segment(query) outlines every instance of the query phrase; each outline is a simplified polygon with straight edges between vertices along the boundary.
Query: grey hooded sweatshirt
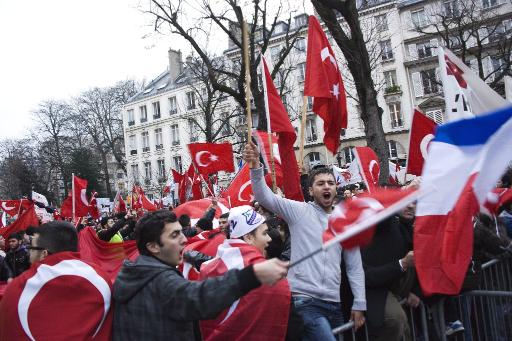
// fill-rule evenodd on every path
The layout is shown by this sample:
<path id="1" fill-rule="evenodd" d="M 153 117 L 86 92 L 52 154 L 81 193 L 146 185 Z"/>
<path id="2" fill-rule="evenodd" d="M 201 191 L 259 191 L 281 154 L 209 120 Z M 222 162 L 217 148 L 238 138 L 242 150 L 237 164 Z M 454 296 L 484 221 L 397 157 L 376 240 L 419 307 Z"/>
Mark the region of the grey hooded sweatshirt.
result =
<path id="1" fill-rule="evenodd" d="M 359 249 L 343 250 L 339 244 L 306 260 L 291 268 L 288 273 L 288 278 L 292 293 L 302 294 L 327 301 L 340 302 L 341 267 L 342 251 L 346 267 L 347 273 L 354 299 L 352 310 L 366 311 L 365 282 L 364 272 Z M 291 263 L 321 247 L 323 242 L 322 235 L 327 227 L 329 215 L 318 205 L 314 202 L 300 202 L 279 197 L 273 193 L 264 180 L 263 167 L 251 170 L 252 189 L 256 200 L 267 209 L 282 217 L 289 225 L 291 241 Z"/>
<path id="2" fill-rule="evenodd" d="M 183 278 L 182 274 L 177 269 L 166 264 L 153 257 L 140 255 L 135 262 L 125 261 L 114 284 L 113 296 L 115 301 L 113 331 L 113 340 L 194 340 L 193 322 L 202 319 L 212 319 L 238 299 L 254 288 L 259 287 L 260 283 L 255 276 L 252 265 L 241 270 L 231 270 L 222 276 L 208 279 L 204 281 L 189 281 Z"/>

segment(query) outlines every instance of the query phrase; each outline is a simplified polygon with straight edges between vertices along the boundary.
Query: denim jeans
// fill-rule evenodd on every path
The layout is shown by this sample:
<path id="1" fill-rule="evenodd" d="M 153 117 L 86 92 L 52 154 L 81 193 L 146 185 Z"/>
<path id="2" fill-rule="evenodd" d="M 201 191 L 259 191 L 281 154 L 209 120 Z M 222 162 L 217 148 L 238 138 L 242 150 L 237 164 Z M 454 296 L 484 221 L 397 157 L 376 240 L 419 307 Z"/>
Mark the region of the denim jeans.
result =
<path id="1" fill-rule="evenodd" d="M 331 340 L 334 341 L 339 339 L 332 334 L 332 329 L 336 328 L 343 324 L 343 318 L 340 303 L 326 301 L 307 296 L 298 295 L 296 296 L 292 296 L 294 308 L 298 314 L 302 316 L 304 324 L 304 334 L 302 340 L 305 341 L 314 341 L 318 340 L 327 341 Z"/>

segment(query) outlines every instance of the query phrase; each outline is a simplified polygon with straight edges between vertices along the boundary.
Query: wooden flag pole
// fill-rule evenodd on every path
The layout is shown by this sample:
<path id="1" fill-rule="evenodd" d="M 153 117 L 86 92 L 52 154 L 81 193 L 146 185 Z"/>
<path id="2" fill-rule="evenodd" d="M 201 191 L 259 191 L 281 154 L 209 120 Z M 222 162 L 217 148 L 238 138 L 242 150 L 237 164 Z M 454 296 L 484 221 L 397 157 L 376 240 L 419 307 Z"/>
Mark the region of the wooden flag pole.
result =
<path id="1" fill-rule="evenodd" d="M 305 133 L 306 125 L 307 103 L 307 96 L 303 96 L 303 103 L 301 113 L 300 137 L 299 146 L 299 159 L 298 163 L 299 171 L 302 175 L 303 170 L 304 156 L 304 149 Z"/>
<path id="2" fill-rule="evenodd" d="M 248 30 L 248 26 L 246 21 L 244 20 L 242 29 L 243 41 L 243 57 L 245 69 L 245 84 L 246 106 L 246 116 L 247 114 L 246 120 L 247 126 L 248 142 L 251 141 L 252 125 L 251 100 L 251 85 L 250 66 L 249 53 Z"/>
<path id="3" fill-rule="evenodd" d="M 268 100 L 268 92 L 267 85 L 266 74 L 264 66 L 264 57 L 265 56 L 261 55 L 261 70 L 263 81 L 264 100 L 265 104 L 265 109 L 267 124 L 267 131 L 269 147 L 270 161 L 271 174 L 272 184 L 272 191 L 276 194 L 276 186 L 277 188 L 276 180 L 275 163 L 273 149 L 273 144 L 271 124 L 270 117 L 270 110 Z"/>

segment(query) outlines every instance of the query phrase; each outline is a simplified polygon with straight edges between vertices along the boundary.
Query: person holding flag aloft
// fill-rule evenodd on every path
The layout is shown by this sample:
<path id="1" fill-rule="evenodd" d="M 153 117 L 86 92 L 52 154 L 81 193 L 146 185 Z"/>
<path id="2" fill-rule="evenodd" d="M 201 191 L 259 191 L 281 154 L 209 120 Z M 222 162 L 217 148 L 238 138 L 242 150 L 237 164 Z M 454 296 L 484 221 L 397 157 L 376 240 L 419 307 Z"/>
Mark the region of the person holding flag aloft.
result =
<path id="1" fill-rule="evenodd" d="M 288 275 L 294 307 L 304 320 L 304 340 L 336 340 L 331 330 L 343 323 L 340 300 L 341 271 L 340 267 L 342 254 L 346 265 L 348 278 L 354 298 L 351 315 L 357 329 L 365 323 L 363 313 L 366 309 L 365 282 L 360 252 L 357 247 L 346 251 L 339 244 L 328 249 L 324 253 L 307 259 L 296 266 L 290 268 Z M 332 171 L 327 168 L 318 168 L 311 173 L 309 179 L 309 192 L 315 201 L 306 203 L 282 198 L 274 194 L 264 181 L 263 167 L 260 165 L 258 147 L 249 141 L 244 150 L 244 158 L 251 170 L 251 179 L 255 200 L 268 209 L 280 216 L 288 223 L 291 236 L 291 262 L 296 261 L 322 246 L 322 236 L 328 224 L 328 219 L 333 209 L 333 205 L 336 193 L 336 182 Z"/>

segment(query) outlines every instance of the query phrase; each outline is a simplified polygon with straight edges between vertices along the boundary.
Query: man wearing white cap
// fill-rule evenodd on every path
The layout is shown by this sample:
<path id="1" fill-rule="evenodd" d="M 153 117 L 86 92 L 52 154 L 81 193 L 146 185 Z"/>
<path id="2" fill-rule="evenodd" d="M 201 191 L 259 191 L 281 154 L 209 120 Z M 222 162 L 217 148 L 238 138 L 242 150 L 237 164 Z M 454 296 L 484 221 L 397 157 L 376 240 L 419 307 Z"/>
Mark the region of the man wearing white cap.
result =
<path id="1" fill-rule="evenodd" d="M 257 340 L 284 340 L 287 328 L 291 295 L 288 280 L 281 280 L 272 287 L 266 286 L 254 290 L 234 303 L 215 319 L 200 321 L 202 338 L 208 341 L 216 341 L 237 339 L 246 341 Z M 268 233 L 268 228 L 264 217 L 249 206 L 231 208 L 228 219 L 230 239 L 225 240 L 219 247 L 215 258 L 203 264 L 201 268 L 200 279 L 220 276 L 232 269 L 241 269 L 248 266 L 265 261 L 266 248 L 271 239 Z"/>

